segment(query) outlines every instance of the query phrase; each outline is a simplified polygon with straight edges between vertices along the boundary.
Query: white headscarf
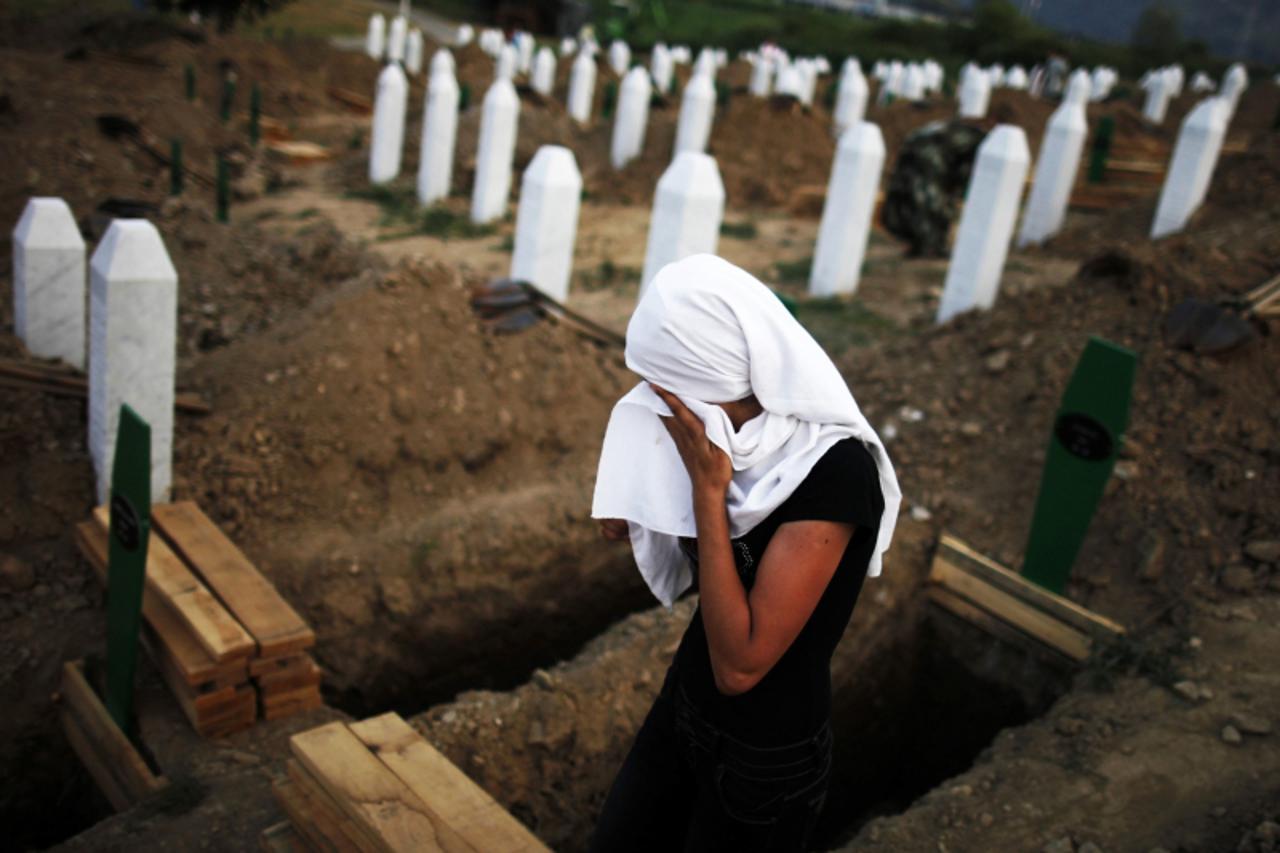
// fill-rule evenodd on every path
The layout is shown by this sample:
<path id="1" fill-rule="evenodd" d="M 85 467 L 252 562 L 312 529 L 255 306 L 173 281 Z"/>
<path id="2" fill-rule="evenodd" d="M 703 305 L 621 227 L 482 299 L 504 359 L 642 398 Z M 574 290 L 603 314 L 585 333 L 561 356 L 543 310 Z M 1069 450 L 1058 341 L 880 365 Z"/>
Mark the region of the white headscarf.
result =
<path id="1" fill-rule="evenodd" d="M 770 290 L 745 271 L 711 254 L 693 255 L 663 267 L 648 285 L 629 324 L 626 337 L 626 365 L 645 379 L 675 394 L 704 422 L 708 439 L 729 455 L 735 472 L 726 499 L 732 538 L 750 531 L 787 500 L 829 448 L 847 436 L 862 439 L 877 465 L 885 509 L 867 574 L 878 576 L 894 530 L 902 496 L 891 463 L 880 439 L 857 407 L 847 385 L 827 355 Z M 627 519 L 635 560 L 652 593 L 668 607 L 692 583 L 690 568 L 679 550 L 678 537 L 697 536 L 690 479 L 674 443 L 659 418 L 672 412 L 644 381 L 615 404 L 606 433 L 595 486 L 592 516 Z M 725 411 L 714 404 L 739 400 L 754 394 L 765 411 L 735 431 Z"/>

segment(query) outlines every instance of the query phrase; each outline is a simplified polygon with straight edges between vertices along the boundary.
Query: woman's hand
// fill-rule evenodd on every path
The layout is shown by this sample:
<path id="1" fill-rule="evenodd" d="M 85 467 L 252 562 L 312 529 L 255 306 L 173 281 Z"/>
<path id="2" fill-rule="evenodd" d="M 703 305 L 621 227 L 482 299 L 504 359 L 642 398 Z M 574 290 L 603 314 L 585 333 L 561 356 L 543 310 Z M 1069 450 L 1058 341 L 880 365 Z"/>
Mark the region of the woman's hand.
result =
<path id="1" fill-rule="evenodd" d="M 610 541 L 629 541 L 629 529 L 627 521 L 623 519 L 598 519 L 601 535 L 606 539 Z"/>
<path id="2" fill-rule="evenodd" d="M 703 422 L 673 394 L 650 382 L 650 386 L 671 410 L 674 416 L 661 418 L 665 427 L 673 439 L 690 477 L 695 492 L 715 495 L 722 499 L 727 491 L 733 475 L 732 463 L 728 455 L 708 439 Z"/>

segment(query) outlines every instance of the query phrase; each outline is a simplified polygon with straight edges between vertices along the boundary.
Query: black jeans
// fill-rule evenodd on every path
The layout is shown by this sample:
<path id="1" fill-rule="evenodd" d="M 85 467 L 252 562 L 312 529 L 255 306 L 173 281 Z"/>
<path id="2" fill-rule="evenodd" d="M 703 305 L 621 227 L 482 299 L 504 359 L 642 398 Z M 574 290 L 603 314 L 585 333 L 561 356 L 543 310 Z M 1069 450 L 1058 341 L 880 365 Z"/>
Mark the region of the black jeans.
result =
<path id="1" fill-rule="evenodd" d="M 778 853 L 804 850 L 824 803 L 831 764 L 832 738 L 829 723 L 804 741 L 773 748 L 759 748 L 739 741 L 706 720 L 682 693 L 672 667 L 606 799 L 590 848 L 593 853 L 617 853 L 621 851 L 721 851 Z"/>

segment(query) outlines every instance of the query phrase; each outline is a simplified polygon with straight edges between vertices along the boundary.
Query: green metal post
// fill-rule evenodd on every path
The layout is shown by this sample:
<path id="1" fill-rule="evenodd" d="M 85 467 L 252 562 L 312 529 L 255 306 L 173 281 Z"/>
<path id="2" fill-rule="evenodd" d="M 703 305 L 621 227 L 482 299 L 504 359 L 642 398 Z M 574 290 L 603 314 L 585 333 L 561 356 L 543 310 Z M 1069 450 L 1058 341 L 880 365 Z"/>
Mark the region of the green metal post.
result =
<path id="1" fill-rule="evenodd" d="M 1111 147 L 1114 134 L 1114 119 L 1110 116 L 1105 116 L 1100 120 L 1091 152 L 1088 176 L 1088 183 L 1101 183 L 1104 178 L 1107 161 Z"/>
<path id="2" fill-rule="evenodd" d="M 184 69 L 185 87 L 185 96 L 188 101 L 194 101 L 196 96 L 196 73 L 193 64 L 187 64 Z"/>
<path id="3" fill-rule="evenodd" d="M 1114 467 L 1128 421 L 1131 395 L 1138 359 L 1131 349 L 1091 336 L 1074 371 L 1062 399 L 1047 452 L 1022 571 L 1028 579 L 1056 593 L 1062 594 L 1090 523 Z"/>
<path id="4" fill-rule="evenodd" d="M 171 167 L 170 195 L 177 196 L 182 194 L 184 181 L 183 162 L 183 148 L 181 140 L 174 139 L 171 143 L 170 167 Z"/>
<path id="5" fill-rule="evenodd" d="M 220 119 L 224 124 L 230 120 L 236 89 L 236 83 L 234 79 L 230 78 L 224 79 L 220 108 Z"/>
<path id="6" fill-rule="evenodd" d="M 471 99 L 471 89 L 469 84 L 462 84 L 460 88 L 459 97 L 459 111 L 464 112 L 468 109 Z"/>
<path id="7" fill-rule="evenodd" d="M 132 717 L 133 691 L 150 525 L 151 480 L 150 427 L 127 405 L 122 404 L 113 463 L 110 503 L 107 609 L 107 663 L 106 708 L 122 731 L 127 731 Z"/>
<path id="8" fill-rule="evenodd" d="M 229 165 L 225 157 L 220 154 L 217 159 L 216 180 L 216 218 L 218 222 L 225 223 L 229 221 L 230 187 Z"/>
<path id="9" fill-rule="evenodd" d="M 257 146 L 260 139 L 261 94 L 259 86 L 255 83 L 251 89 L 250 106 L 250 113 L 249 136 L 251 145 Z"/>
<path id="10" fill-rule="evenodd" d="M 603 95 L 602 114 L 603 118 L 607 119 L 611 119 L 617 96 L 617 84 L 613 81 L 608 81 L 605 86 Z"/>

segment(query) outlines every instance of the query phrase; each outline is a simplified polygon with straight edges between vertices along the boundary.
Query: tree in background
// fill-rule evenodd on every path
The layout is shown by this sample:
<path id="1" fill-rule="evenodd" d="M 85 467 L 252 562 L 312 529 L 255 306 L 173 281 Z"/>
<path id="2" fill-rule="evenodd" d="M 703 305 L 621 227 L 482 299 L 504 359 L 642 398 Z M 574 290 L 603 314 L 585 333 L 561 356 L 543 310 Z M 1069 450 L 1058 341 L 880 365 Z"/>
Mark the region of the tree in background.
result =
<path id="1" fill-rule="evenodd" d="M 1131 35 L 1131 47 L 1148 67 L 1167 65 L 1175 61 L 1181 52 L 1182 44 L 1178 12 L 1166 2 L 1156 2 L 1147 6 L 1142 12 L 1136 22 Z"/>
<path id="2" fill-rule="evenodd" d="M 195 12 L 206 18 L 216 20 L 220 28 L 229 29 L 238 19 L 251 20 L 277 10 L 288 4 L 292 0 L 149 0 L 150 5 L 162 12 L 177 11 L 185 13 Z"/>

